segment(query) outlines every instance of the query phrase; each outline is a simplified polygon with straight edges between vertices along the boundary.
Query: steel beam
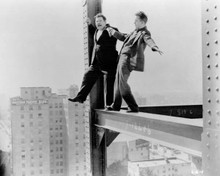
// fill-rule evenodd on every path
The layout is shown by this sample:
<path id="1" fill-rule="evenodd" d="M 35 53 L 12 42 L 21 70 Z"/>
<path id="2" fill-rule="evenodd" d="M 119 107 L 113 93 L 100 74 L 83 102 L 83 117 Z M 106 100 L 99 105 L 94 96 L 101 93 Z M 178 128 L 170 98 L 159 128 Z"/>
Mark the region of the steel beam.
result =
<path id="1" fill-rule="evenodd" d="M 202 119 L 190 119 L 161 115 L 146 113 L 126 113 L 125 111 L 117 112 L 98 110 L 96 110 L 98 120 L 96 125 L 100 127 L 112 130 L 118 132 L 126 134 L 150 141 L 154 141 L 163 144 L 172 148 L 179 149 L 185 151 L 194 155 L 201 156 L 201 136 L 203 129 Z"/>
<path id="2" fill-rule="evenodd" d="M 202 149 L 203 157 L 202 157 L 204 176 L 215 176 L 220 175 L 220 169 L 219 165 L 220 155 L 220 93 L 220 65 L 219 61 L 220 49 L 220 18 L 220 0 L 203 0 L 202 3 L 202 49 L 203 71 L 203 109 L 204 131 L 202 135 Z"/>

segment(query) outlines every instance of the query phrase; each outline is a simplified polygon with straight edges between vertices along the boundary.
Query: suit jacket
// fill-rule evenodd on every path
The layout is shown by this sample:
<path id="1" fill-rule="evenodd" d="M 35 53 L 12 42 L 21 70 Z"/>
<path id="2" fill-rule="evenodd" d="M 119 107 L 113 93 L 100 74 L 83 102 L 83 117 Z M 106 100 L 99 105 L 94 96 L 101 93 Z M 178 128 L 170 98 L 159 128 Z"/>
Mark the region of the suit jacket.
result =
<path id="1" fill-rule="evenodd" d="M 94 33 L 94 44 L 91 61 L 92 65 L 98 65 L 102 70 L 106 70 L 106 71 L 114 69 L 118 68 L 117 67 L 117 63 L 118 53 L 116 49 L 116 47 L 117 39 L 114 37 L 109 35 L 108 31 L 105 28 L 97 41 L 96 37 L 98 30 L 96 29 Z M 117 28 L 113 28 L 116 30 L 117 30 Z M 90 27 L 91 29 L 91 24 Z"/>
<path id="2" fill-rule="evenodd" d="M 130 65 L 132 70 L 140 71 L 144 71 L 144 64 L 145 60 L 144 51 L 146 47 L 147 46 L 151 47 L 154 52 L 154 47 L 157 47 L 154 41 L 151 37 L 151 34 L 147 29 L 146 27 L 138 31 L 130 47 L 126 47 L 126 49 L 125 49 L 125 45 L 126 43 L 133 34 L 133 32 L 129 35 L 121 33 L 117 31 L 113 34 L 114 37 L 124 42 L 119 55 L 121 54 L 125 54 L 130 53 L 128 54 L 130 57 Z M 126 50 L 127 48 L 127 51 L 124 50 Z"/>

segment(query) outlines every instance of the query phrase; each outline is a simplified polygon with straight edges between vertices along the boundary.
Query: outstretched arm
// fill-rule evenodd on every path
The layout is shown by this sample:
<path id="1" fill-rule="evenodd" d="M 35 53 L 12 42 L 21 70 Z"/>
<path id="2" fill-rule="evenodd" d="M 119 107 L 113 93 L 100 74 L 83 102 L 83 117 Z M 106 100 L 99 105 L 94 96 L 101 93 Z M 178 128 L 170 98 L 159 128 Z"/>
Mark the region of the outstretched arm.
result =
<path id="1" fill-rule="evenodd" d="M 108 31 L 110 36 L 112 36 L 121 41 L 124 41 L 126 39 L 127 35 L 120 32 L 116 30 L 111 27 L 108 27 L 107 30 Z"/>
<path id="2" fill-rule="evenodd" d="M 158 52 L 161 56 L 163 53 L 158 47 L 154 41 L 151 37 L 150 35 L 145 35 L 144 38 L 145 43 L 153 50 L 151 51 Z"/>

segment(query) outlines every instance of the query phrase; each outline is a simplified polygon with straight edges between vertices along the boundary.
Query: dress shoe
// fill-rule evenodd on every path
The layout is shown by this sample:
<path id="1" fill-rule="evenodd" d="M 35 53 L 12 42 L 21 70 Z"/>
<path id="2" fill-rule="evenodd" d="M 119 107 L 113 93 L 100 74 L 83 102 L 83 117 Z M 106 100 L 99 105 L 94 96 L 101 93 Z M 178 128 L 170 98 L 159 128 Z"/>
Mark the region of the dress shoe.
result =
<path id="1" fill-rule="evenodd" d="M 138 113 L 139 111 L 138 107 L 137 109 L 130 109 L 128 106 L 128 110 L 125 112 L 130 113 Z"/>
<path id="2" fill-rule="evenodd" d="M 116 109 L 115 109 L 111 106 L 106 106 L 105 109 L 105 111 L 121 111 Z"/>
<path id="3" fill-rule="evenodd" d="M 130 113 L 138 113 L 140 111 L 136 110 L 128 110 L 125 112 Z"/>
<path id="4" fill-rule="evenodd" d="M 68 100 L 72 102 L 77 102 L 81 103 L 85 102 L 77 97 L 74 98 L 68 98 Z"/>

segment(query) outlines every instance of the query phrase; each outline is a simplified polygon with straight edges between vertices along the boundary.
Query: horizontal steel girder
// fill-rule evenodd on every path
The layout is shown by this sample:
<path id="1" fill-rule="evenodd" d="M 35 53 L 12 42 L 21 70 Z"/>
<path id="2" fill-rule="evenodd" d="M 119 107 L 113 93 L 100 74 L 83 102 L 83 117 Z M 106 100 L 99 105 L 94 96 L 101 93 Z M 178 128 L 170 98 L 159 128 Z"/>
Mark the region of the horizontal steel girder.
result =
<path id="1" fill-rule="evenodd" d="M 173 117 L 165 115 L 152 114 L 148 113 L 127 113 L 124 111 L 116 112 L 112 111 L 96 110 L 97 117 L 97 121 L 96 125 L 103 128 L 130 135 L 144 140 L 157 142 L 160 144 L 168 146 L 172 148 L 178 149 L 194 155 L 201 156 L 201 136 L 203 129 L 202 119 L 189 119 L 177 117 Z"/>

